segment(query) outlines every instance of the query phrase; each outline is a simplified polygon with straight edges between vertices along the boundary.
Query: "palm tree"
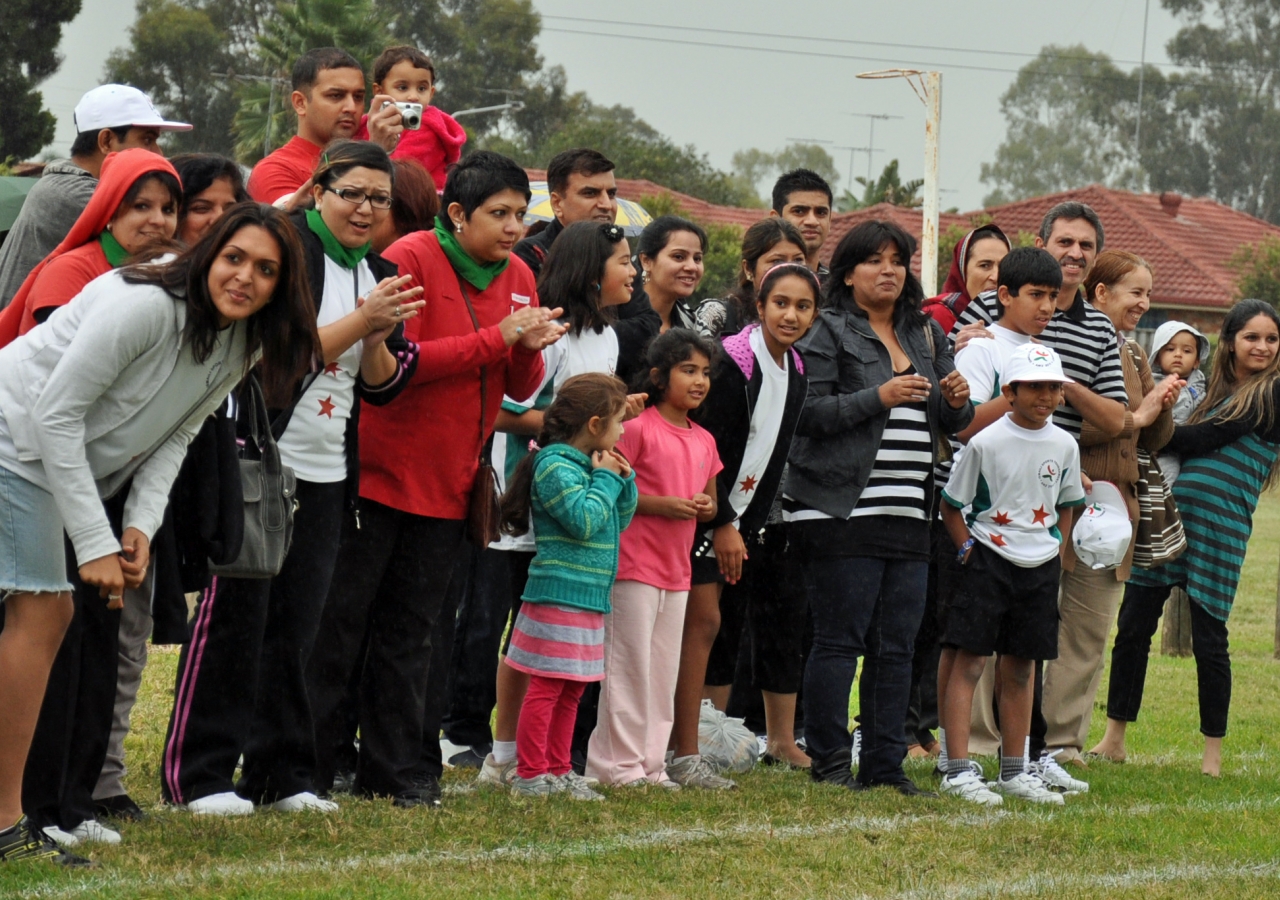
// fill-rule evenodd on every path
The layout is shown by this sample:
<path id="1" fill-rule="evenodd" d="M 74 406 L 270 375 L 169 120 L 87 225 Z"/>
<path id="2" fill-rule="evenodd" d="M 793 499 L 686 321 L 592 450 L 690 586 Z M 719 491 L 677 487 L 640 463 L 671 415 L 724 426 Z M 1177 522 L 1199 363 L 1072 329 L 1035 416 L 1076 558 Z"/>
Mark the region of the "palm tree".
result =
<path id="1" fill-rule="evenodd" d="M 366 69 L 392 39 L 389 17 L 380 12 L 371 0 L 297 0 L 278 6 L 278 14 L 267 19 L 255 53 L 261 67 L 254 80 L 241 82 L 236 92 L 240 105 L 233 122 L 237 158 L 249 165 L 263 156 L 264 144 L 274 149 L 286 143 L 295 132 L 296 122 L 289 99 L 288 77 L 294 60 L 309 49 L 320 47 L 340 47 L 351 53 Z"/>
<path id="2" fill-rule="evenodd" d="M 840 212 L 849 212 L 886 202 L 900 207 L 913 208 L 921 206 L 922 202 L 919 192 L 923 184 L 923 179 L 916 179 L 903 183 L 899 174 L 899 161 L 895 159 L 887 164 L 878 179 L 873 181 L 860 177 L 853 179 L 864 187 L 862 198 L 856 197 L 851 191 L 845 190 L 837 202 L 837 207 Z"/>

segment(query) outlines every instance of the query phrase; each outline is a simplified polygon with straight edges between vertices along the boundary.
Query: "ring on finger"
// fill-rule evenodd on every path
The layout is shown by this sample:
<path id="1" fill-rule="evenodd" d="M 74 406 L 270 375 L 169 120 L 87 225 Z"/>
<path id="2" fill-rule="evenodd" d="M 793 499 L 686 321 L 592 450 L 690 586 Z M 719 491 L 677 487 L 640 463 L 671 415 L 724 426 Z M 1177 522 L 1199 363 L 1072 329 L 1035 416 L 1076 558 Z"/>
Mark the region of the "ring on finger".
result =
<path id="1" fill-rule="evenodd" d="M 393 315 L 394 317 L 399 318 L 402 314 L 402 308 L 398 305 L 394 308 Z"/>
<path id="2" fill-rule="evenodd" d="M 524 330 L 522 326 L 517 326 L 516 330 L 515 331 L 518 337 L 524 333 Z"/>

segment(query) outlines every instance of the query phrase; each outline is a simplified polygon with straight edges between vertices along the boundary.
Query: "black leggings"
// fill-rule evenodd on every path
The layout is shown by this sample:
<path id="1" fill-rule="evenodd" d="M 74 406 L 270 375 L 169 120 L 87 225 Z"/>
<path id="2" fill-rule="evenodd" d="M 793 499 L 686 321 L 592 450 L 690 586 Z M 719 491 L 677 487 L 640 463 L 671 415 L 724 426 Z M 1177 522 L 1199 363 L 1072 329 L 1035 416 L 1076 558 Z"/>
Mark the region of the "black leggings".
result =
<path id="1" fill-rule="evenodd" d="M 1112 719 L 1128 722 L 1136 721 L 1142 701 L 1151 642 L 1172 586 L 1149 587 L 1128 584 L 1118 616 L 1118 631 L 1113 650 L 1106 715 Z M 1232 683 L 1226 623 L 1212 616 L 1192 600 L 1190 604 L 1194 660 L 1196 659 L 1201 731 L 1206 737 L 1223 737 L 1226 733 Z"/>

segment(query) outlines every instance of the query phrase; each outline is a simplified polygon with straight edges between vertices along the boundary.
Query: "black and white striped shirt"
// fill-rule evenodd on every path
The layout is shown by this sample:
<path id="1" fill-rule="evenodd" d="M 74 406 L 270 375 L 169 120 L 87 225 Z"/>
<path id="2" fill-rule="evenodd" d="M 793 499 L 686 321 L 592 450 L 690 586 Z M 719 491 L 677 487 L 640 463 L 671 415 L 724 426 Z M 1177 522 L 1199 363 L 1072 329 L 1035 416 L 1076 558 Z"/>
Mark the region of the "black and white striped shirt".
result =
<path id="1" fill-rule="evenodd" d="M 898 516 L 927 522 L 928 496 L 933 462 L 932 443 L 925 403 L 911 403 L 892 407 L 877 452 L 869 480 L 849 514 L 849 519 L 871 516 Z M 830 518 L 827 514 L 805 507 L 784 497 L 784 518 L 790 521 Z"/>
<path id="2" fill-rule="evenodd" d="M 1124 383 L 1116 333 L 1110 319 L 1077 294 L 1072 306 L 1066 311 L 1056 310 L 1049 324 L 1037 340 L 1055 349 L 1060 356 L 1065 374 L 1097 395 L 1127 404 L 1128 398 Z M 995 321 L 1000 304 L 995 291 L 988 291 L 973 299 L 959 316 L 950 336 L 953 341 L 963 326 L 974 323 L 990 324 Z M 1053 422 L 1079 440 L 1082 422 L 1080 414 L 1068 404 L 1054 413 Z"/>

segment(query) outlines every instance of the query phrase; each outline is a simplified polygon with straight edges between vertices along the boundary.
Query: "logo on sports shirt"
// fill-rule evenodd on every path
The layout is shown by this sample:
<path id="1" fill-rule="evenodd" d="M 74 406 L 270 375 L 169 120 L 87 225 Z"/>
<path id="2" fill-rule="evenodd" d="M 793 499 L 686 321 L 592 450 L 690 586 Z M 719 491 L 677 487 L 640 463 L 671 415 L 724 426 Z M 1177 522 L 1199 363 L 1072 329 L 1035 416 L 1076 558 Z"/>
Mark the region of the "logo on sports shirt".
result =
<path id="1" fill-rule="evenodd" d="M 1037 477 L 1040 484 L 1045 487 L 1052 487 L 1057 485 L 1060 481 L 1062 468 L 1058 461 L 1054 460 L 1046 460 L 1040 464 Z"/>

